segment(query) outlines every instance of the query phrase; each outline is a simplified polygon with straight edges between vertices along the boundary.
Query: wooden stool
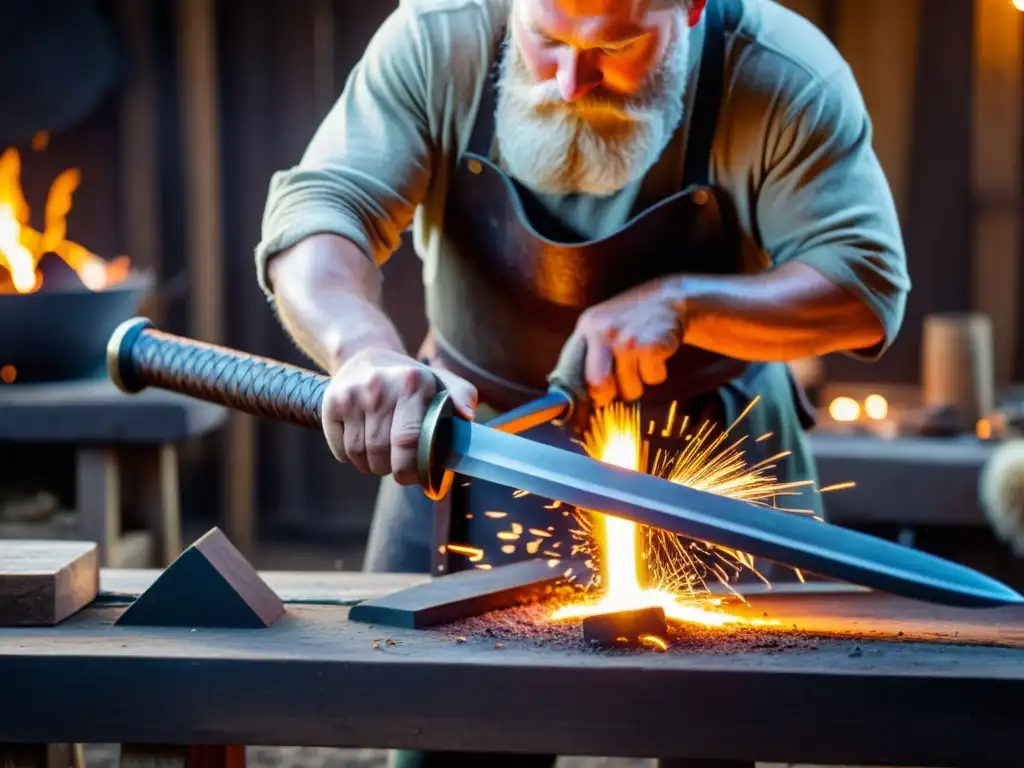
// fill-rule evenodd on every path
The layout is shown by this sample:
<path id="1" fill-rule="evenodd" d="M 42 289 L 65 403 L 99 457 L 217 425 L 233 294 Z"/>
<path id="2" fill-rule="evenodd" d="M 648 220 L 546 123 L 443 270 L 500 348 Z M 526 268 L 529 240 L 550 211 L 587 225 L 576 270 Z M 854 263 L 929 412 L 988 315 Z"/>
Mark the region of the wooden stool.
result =
<path id="1" fill-rule="evenodd" d="M 0 442 L 58 444 L 75 446 L 75 504 L 77 517 L 75 537 L 99 544 L 101 566 L 115 568 L 165 566 L 181 552 L 179 485 L 177 445 L 213 432 L 227 420 L 226 409 L 161 390 L 147 390 L 135 396 L 124 395 L 105 379 L 46 384 L 0 386 Z M 146 529 L 140 534 L 125 534 L 122 528 L 122 482 L 127 474 L 126 467 L 131 467 L 131 478 L 137 485 Z"/>

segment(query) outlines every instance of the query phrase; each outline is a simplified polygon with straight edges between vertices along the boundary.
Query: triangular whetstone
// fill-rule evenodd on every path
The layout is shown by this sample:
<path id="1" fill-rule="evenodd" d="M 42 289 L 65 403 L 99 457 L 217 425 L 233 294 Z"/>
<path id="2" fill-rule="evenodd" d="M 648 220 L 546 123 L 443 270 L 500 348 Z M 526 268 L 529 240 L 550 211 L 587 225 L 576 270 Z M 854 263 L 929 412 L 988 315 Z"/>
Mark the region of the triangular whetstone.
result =
<path id="1" fill-rule="evenodd" d="M 251 565 L 218 528 L 213 528 L 188 548 L 124 611 L 114 624 L 125 626 L 147 626 L 209 628 L 268 628 L 286 612 L 281 599 L 262 579 Z"/>

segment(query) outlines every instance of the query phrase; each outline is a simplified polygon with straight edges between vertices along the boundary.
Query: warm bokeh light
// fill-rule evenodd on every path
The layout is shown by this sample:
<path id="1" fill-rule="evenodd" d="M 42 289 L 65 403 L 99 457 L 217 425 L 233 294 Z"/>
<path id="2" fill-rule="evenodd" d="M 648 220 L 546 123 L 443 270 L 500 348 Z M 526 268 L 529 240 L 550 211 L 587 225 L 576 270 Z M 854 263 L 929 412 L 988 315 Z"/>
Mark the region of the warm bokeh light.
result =
<path id="1" fill-rule="evenodd" d="M 864 400 L 864 412 L 871 420 L 885 420 L 888 414 L 888 401 L 883 396 L 876 394 L 872 394 Z"/>
<path id="2" fill-rule="evenodd" d="M 829 404 L 829 414 L 834 421 L 839 422 L 855 422 L 860 418 L 861 412 L 861 405 L 855 400 L 848 397 L 837 397 Z"/>
<path id="3" fill-rule="evenodd" d="M 993 430 L 991 422 L 987 419 L 983 418 L 977 422 L 976 429 L 977 437 L 982 440 L 988 440 L 992 438 L 993 434 Z M 1024 0 L 1019 0 L 1023 3 L 1024 3 Z"/>

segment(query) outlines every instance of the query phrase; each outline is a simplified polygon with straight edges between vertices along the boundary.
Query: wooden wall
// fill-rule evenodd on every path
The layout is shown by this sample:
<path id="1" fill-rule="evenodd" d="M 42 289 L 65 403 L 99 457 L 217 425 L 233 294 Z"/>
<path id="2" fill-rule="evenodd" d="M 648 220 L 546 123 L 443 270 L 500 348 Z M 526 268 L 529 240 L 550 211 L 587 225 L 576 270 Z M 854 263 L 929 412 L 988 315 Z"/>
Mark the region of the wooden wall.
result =
<path id="1" fill-rule="evenodd" d="M 101 125 L 122 139 L 112 148 L 107 137 L 82 146 L 103 146 L 116 160 L 114 176 L 88 172 L 82 186 L 107 184 L 116 191 L 121 217 L 116 229 L 129 254 L 158 267 L 165 280 L 181 275 L 185 292 L 168 291 L 160 310 L 166 328 L 222 341 L 259 354 L 307 364 L 279 328 L 254 280 L 252 260 L 270 174 L 295 162 L 375 29 L 398 1 L 276 0 L 107 0 L 124 33 L 133 67 L 123 98 Z M 875 145 L 898 200 L 914 285 L 903 333 L 892 353 L 872 367 L 841 358 L 827 360 L 832 379 L 916 382 L 921 321 L 931 310 L 988 311 L 996 318 L 1001 378 L 1023 375 L 1020 292 L 1022 240 L 1020 187 L 1022 74 L 1021 15 L 1005 0 L 788 0 L 784 3 L 813 20 L 835 41 L 857 75 L 875 127 Z M 261 535 L 294 533 L 319 538 L 364 537 L 377 484 L 335 464 L 318 435 L 274 424 L 237 420 L 223 436 L 199 448 L 186 470 L 187 515 L 206 514 L 223 522 L 230 508 L 236 540 L 252 536 L 257 521 Z M 424 331 L 417 259 L 407 246 L 388 266 L 387 299 L 409 344 L 416 344 Z"/>

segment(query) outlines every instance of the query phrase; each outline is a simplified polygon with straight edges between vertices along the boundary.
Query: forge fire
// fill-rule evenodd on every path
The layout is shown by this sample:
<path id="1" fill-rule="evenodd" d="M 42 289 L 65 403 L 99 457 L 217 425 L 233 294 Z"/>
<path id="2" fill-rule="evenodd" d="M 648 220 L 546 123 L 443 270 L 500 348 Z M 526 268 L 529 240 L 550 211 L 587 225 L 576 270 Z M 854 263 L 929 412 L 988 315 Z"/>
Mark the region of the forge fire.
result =
<path id="1" fill-rule="evenodd" d="M 81 181 L 80 171 L 75 168 L 68 169 L 57 176 L 50 186 L 44 209 L 42 231 L 30 226 L 31 210 L 25 198 L 21 185 L 22 159 L 18 149 L 9 148 L 0 155 L 0 294 L 27 294 L 43 290 L 45 281 L 44 256 L 52 254 L 59 258 L 77 277 L 83 287 L 92 291 L 98 291 L 117 285 L 128 278 L 130 271 L 129 259 L 124 256 L 108 261 L 92 253 L 84 246 L 67 237 L 67 216 L 72 207 L 72 198 Z M 34 144 L 38 150 L 45 147 L 45 137 L 38 137 Z"/>
<path id="2" fill-rule="evenodd" d="M 644 645 L 664 650 L 672 638 L 688 632 L 776 627 L 777 620 L 755 614 L 733 585 L 743 573 L 768 585 L 751 555 L 651 528 L 593 510 L 565 509 L 556 501 L 547 508 L 573 518 L 577 522 L 568 554 L 563 554 L 560 541 L 552 542 L 549 530 L 525 529 L 513 520 L 498 536 L 498 545 L 507 555 L 522 545 L 528 554 L 547 557 L 551 568 L 565 568 L 566 559 L 583 559 L 593 575 L 567 594 L 563 592 L 540 605 L 528 606 L 489 620 L 520 633 L 530 623 L 544 624 L 552 639 L 561 637 L 560 629 L 592 625 L 616 641 L 602 645 Z M 687 417 L 676 426 L 676 405 L 671 408 L 665 425 L 648 424 L 647 434 L 678 439 L 678 450 L 652 449 L 643 432 L 639 407 L 617 403 L 596 412 L 581 443 L 588 455 L 615 466 L 657 475 L 676 483 L 794 514 L 812 515 L 811 511 L 787 507 L 784 500 L 815 484 L 811 481 L 779 483 L 773 471 L 788 454 L 780 453 L 750 465 L 745 449 L 750 441 L 761 442 L 771 436 L 733 438 L 734 431 L 757 404 L 757 399 L 725 430 L 708 421 L 693 429 Z M 447 551 L 468 557 L 478 569 L 490 569 L 484 550 L 450 543 Z M 488 511 L 483 514 L 496 518 L 508 517 L 506 512 Z M 851 487 L 844 484 L 818 489 L 827 492 Z M 623 637 L 613 637 L 617 622 L 623 627 Z M 573 581 L 572 567 L 563 574 Z M 665 631 L 651 631 L 661 623 Z"/>

